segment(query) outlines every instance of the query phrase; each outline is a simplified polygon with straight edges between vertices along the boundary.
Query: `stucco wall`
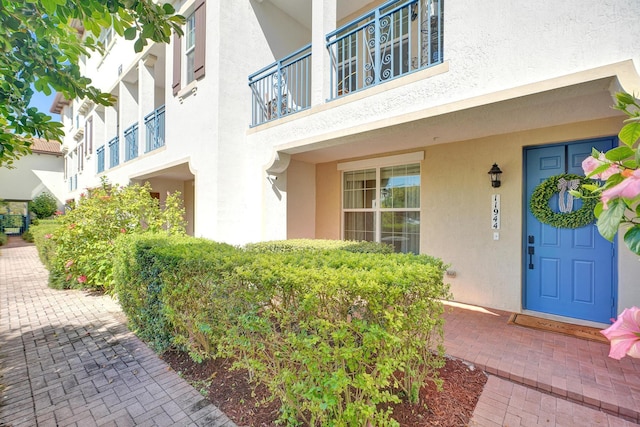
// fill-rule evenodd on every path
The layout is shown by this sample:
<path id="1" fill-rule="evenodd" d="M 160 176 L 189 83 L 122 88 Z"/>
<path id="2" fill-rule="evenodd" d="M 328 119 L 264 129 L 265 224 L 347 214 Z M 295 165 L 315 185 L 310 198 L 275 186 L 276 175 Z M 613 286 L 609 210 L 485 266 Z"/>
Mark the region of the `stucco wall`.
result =
<path id="1" fill-rule="evenodd" d="M 356 93 L 343 98 L 344 103 L 333 101 L 330 109 L 318 107 L 305 116 L 271 129 L 265 129 L 261 137 L 264 141 L 279 147 L 291 148 L 306 145 L 311 139 L 334 138 L 336 133 L 355 133 L 368 125 L 369 129 L 385 125 L 391 118 L 482 96 L 628 60 L 634 60 L 637 69 L 640 57 L 631 40 L 640 39 L 640 28 L 635 24 L 640 14 L 636 0 L 597 0 L 556 2 L 549 0 L 526 4 L 504 0 L 493 1 L 490 6 L 482 2 L 467 0 L 445 3 L 444 46 L 444 65 L 438 74 L 396 87 L 392 81 L 379 86 L 380 90 L 368 89 L 361 100 Z M 440 110 L 439 114 L 450 111 L 450 107 Z"/>
<path id="2" fill-rule="evenodd" d="M 63 158 L 60 156 L 45 154 L 34 153 L 21 158 L 14 163 L 14 168 L 10 169 L 5 167 L 0 167 L 0 199 L 9 200 L 31 200 L 36 196 L 44 191 L 49 192 L 57 198 L 61 208 L 65 199 L 66 191 L 64 187 L 63 174 Z"/>
<path id="3" fill-rule="evenodd" d="M 287 200 L 287 238 L 315 238 L 315 233 L 316 192 L 315 186 L 309 184 L 315 182 L 315 165 L 307 163 L 292 161 L 287 170 L 288 185 L 287 190 L 288 195 Z"/>
<path id="4" fill-rule="evenodd" d="M 341 239 L 340 225 L 342 196 L 341 193 L 341 175 L 337 168 L 337 162 L 330 162 L 316 165 L 316 178 L 315 182 L 316 186 L 317 201 L 316 220 L 316 237 L 326 239 Z"/>
<path id="5" fill-rule="evenodd" d="M 522 310 L 522 276 L 523 218 L 525 203 L 522 196 L 523 180 L 523 147 L 615 135 L 620 128 L 621 119 L 615 118 L 594 122 L 582 123 L 424 147 L 425 159 L 422 163 L 421 198 L 421 252 L 439 257 L 451 265 L 450 270 L 456 271 L 456 277 L 446 279 L 456 300 L 463 302 L 513 311 Z M 340 238 L 340 173 L 335 162 L 318 164 L 316 169 L 317 197 L 316 237 Z M 623 243 L 618 243 L 618 289 L 620 309 L 640 303 L 640 288 L 637 284 L 640 268 L 637 256 L 633 256 Z M 498 240 L 493 239 L 494 232 L 491 228 L 491 194 L 501 194 L 501 226 Z M 503 169 L 502 186 L 496 189 L 491 187 L 487 172 L 495 161 Z"/>

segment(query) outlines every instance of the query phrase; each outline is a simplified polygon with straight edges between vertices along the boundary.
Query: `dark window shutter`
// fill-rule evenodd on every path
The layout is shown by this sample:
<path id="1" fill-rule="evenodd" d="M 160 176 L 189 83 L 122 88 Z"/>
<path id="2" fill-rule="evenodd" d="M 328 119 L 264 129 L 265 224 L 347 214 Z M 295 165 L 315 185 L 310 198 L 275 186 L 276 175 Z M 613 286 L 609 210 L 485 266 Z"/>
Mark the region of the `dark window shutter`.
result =
<path id="1" fill-rule="evenodd" d="M 182 41 L 181 37 L 174 33 L 173 42 L 173 78 L 172 87 L 174 97 L 178 93 L 181 88 L 181 59 L 182 52 L 181 45 Z"/>
<path id="2" fill-rule="evenodd" d="M 206 34 L 206 4 L 205 0 L 197 0 L 194 12 L 195 14 L 195 46 L 194 69 L 194 78 L 197 79 L 204 77 L 205 73 L 205 60 L 206 52 L 205 48 Z"/>

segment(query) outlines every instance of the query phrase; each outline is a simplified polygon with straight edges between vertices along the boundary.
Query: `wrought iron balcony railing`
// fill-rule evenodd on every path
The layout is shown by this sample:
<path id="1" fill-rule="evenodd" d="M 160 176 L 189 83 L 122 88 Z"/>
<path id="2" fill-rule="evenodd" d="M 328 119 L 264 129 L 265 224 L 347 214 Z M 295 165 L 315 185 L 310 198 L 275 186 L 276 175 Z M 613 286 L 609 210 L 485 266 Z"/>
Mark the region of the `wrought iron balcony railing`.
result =
<path id="1" fill-rule="evenodd" d="M 442 62 L 443 19 L 442 0 L 396 0 L 388 2 L 327 35 L 327 46 L 331 59 L 331 100 L 347 94 L 374 86 L 407 74 Z"/>
<path id="2" fill-rule="evenodd" d="M 131 126 L 124 131 L 125 147 L 125 162 L 134 159 L 138 157 L 138 124 L 136 123 Z"/>
<path id="3" fill-rule="evenodd" d="M 97 173 L 99 173 L 104 172 L 105 168 L 105 146 L 103 145 L 96 150 L 97 160 Z"/>
<path id="4" fill-rule="evenodd" d="M 252 94 L 252 115 L 251 126 L 256 126 L 306 109 L 310 107 L 311 103 L 311 45 L 308 45 L 249 76 L 249 84 Z"/>
<path id="5" fill-rule="evenodd" d="M 109 160 L 110 158 L 109 167 L 111 168 L 115 167 L 119 165 L 119 137 L 115 136 L 112 140 L 110 140 L 108 144 L 109 150 Z"/>
<path id="6" fill-rule="evenodd" d="M 144 121 L 146 128 L 145 153 L 152 151 L 165 145 L 165 105 L 159 107 L 151 113 L 144 117 Z"/>

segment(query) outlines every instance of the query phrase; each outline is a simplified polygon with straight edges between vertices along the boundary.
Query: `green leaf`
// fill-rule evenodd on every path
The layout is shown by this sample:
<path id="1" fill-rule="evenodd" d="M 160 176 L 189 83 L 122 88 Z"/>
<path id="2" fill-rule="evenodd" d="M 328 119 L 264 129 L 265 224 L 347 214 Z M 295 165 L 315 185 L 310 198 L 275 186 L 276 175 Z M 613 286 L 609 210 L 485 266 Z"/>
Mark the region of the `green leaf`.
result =
<path id="1" fill-rule="evenodd" d="M 599 166 L 595 168 L 592 172 L 587 175 L 588 178 L 593 177 L 591 176 L 597 175 L 607 170 L 611 165 L 608 163 L 604 163 Z"/>
<path id="2" fill-rule="evenodd" d="M 630 148 L 631 148 L 636 141 L 640 138 L 640 122 L 636 121 L 625 124 L 619 133 L 619 139 L 624 143 Z"/>
<path id="3" fill-rule="evenodd" d="M 41 0 L 41 2 L 47 13 L 48 14 L 52 15 L 56 12 L 57 5 L 55 0 Z"/>
<path id="4" fill-rule="evenodd" d="M 165 3 L 162 7 L 165 13 L 169 15 L 171 15 L 175 13 L 175 10 L 173 6 L 169 3 Z"/>
<path id="5" fill-rule="evenodd" d="M 620 146 L 610 150 L 605 154 L 605 158 L 611 161 L 615 162 L 624 160 L 634 155 L 634 150 L 629 147 L 625 146 Z"/>
<path id="6" fill-rule="evenodd" d="M 142 38 L 138 38 L 135 43 L 134 46 L 134 51 L 137 53 L 141 52 L 143 49 L 145 44 L 145 40 Z"/>
<path id="7" fill-rule="evenodd" d="M 598 230 L 603 237 L 612 242 L 616 234 L 620 223 L 624 215 L 626 209 L 626 205 L 622 199 L 614 199 L 608 203 L 608 209 L 603 209 L 598 218 L 597 224 Z"/>
<path id="8" fill-rule="evenodd" d="M 626 105 L 633 104 L 635 101 L 634 97 L 628 93 L 624 92 L 617 92 L 615 96 L 618 102 L 623 104 Z"/>
<path id="9" fill-rule="evenodd" d="M 631 251 L 637 255 L 640 255 L 640 225 L 635 225 L 625 233 L 624 238 L 625 243 Z"/>
<path id="10" fill-rule="evenodd" d="M 597 191 L 601 188 L 599 185 L 593 184 L 585 184 L 581 186 L 583 187 L 582 188 L 588 192 L 592 193 Z"/>
<path id="11" fill-rule="evenodd" d="M 124 32 L 124 36 L 126 40 L 131 40 L 135 39 L 137 33 L 137 29 L 134 25 L 134 27 L 127 28 Z"/>
<path id="12" fill-rule="evenodd" d="M 594 216 L 597 218 L 599 218 L 603 210 L 603 204 L 602 202 L 598 202 L 594 208 Z"/>

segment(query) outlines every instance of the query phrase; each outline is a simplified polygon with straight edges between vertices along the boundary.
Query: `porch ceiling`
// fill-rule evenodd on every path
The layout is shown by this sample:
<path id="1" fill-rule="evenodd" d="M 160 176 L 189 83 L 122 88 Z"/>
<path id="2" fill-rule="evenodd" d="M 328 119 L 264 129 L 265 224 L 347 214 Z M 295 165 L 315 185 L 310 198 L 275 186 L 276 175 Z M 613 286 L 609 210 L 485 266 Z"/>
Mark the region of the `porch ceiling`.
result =
<path id="1" fill-rule="evenodd" d="M 275 6 L 280 9 L 308 29 L 311 29 L 312 25 L 312 0 L 264 0 L 270 2 Z M 369 0 L 337 0 L 337 20 L 340 21 L 346 18 L 356 12 L 362 9 L 372 1 Z"/>
<path id="2" fill-rule="evenodd" d="M 291 154 L 293 159 L 310 163 L 319 163 L 380 154 L 389 152 L 415 149 L 431 145 L 447 143 L 579 122 L 589 121 L 623 115 L 611 107 L 614 102 L 611 94 L 617 90 L 617 81 L 614 77 L 600 79 L 523 96 L 505 97 L 499 101 L 483 103 L 482 97 L 464 101 L 469 107 L 456 103 L 430 108 L 397 120 L 395 125 L 387 126 L 382 124 L 374 130 L 363 132 L 345 132 L 346 136 L 323 139 L 319 138 L 317 142 L 288 148 L 281 151 Z"/>

